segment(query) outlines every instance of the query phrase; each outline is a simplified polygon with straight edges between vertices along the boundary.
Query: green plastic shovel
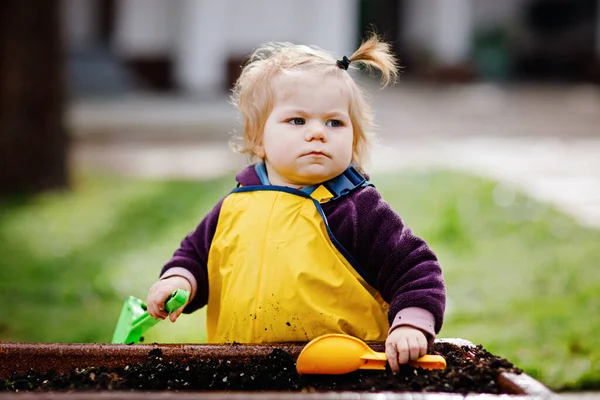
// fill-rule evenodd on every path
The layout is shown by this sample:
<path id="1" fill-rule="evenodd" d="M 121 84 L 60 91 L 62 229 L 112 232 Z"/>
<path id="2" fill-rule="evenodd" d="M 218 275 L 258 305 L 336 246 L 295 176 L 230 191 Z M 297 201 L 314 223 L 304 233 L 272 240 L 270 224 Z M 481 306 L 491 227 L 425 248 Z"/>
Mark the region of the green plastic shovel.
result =
<path id="1" fill-rule="evenodd" d="M 156 319 L 148 314 L 146 304 L 141 300 L 133 296 L 130 296 L 125 302 L 120 315 L 112 340 L 111 344 L 132 344 L 139 343 L 144 333 L 160 321 L 160 319 Z M 169 314 L 178 309 L 185 304 L 188 298 L 189 294 L 186 290 L 180 289 L 173 291 L 165 303 L 165 309 Z"/>

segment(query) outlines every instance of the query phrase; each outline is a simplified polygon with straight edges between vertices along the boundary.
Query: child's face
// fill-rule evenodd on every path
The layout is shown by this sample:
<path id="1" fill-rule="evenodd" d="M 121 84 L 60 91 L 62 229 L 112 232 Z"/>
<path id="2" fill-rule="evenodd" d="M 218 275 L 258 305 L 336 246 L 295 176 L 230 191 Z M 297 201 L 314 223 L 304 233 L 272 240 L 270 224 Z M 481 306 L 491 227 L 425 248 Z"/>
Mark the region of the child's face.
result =
<path id="1" fill-rule="evenodd" d="M 347 168 L 352 160 L 353 148 L 353 129 L 349 114 L 349 91 L 343 80 L 338 77 L 311 72 L 300 71 L 291 76 L 280 76 L 274 84 L 275 99 L 273 108 L 265 124 L 261 144 L 255 150 L 256 154 L 265 160 L 270 182 L 275 185 L 299 187 L 321 183 L 337 176 Z"/>

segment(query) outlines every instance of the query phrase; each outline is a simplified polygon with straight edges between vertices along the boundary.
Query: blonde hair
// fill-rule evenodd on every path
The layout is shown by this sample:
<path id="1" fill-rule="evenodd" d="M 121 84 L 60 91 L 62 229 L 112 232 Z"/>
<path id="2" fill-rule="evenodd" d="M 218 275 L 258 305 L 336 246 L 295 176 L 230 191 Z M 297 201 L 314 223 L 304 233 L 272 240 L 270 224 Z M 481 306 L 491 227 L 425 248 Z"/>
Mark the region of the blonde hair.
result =
<path id="1" fill-rule="evenodd" d="M 345 79 L 350 90 L 350 106 L 349 113 L 354 132 L 353 153 L 353 162 L 360 167 L 366 162 L 372 139 L 373 115 L 364 92 L 347 72 L 338 66 L 334 57 L 329 53 L 315 46 L 297 45 L 289 43 L 266 43 L 254 51 L 245 65 L 233 89 L 232 102 L 241 112 L 244 124 L 241 145 L 234 145 L 237 151 L 248 154 L 253 158 L 257 158 L 254 149 L 260 144 L 265 123 L 273 107 L 274 97 L 272 83 L 274 78 L 283 73 L 293 70 L 309 68 L 331 74 L 337 74 Z M 359 47 L 348 59 L 351 63 L 349 68 L 357 70 L 360 65 L 371 71 L 380 71 L 382 87 L 395 82 L 398 76 L 397 60 L 393 55 L 389 44 L 381 41 L 377 35 L 373 34 L 367 40 L 363 41 Z"/>

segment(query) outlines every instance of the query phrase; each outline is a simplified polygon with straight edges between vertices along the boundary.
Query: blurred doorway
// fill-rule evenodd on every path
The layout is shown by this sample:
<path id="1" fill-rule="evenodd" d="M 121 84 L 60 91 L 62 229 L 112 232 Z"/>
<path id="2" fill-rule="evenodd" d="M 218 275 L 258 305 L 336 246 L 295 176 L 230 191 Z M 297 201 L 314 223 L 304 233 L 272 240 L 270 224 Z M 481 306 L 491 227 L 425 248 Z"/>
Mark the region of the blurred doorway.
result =
<path id="1" fill-rule="evenodd" d="M 374 31 L 380 35 L 384 40 L 391 44 L 394 52 L 399 58 L 400 54 L 400 23 L 403 9 L 401 0 L 359 0 L 359 37 L 356 44 L 360 45 L 360 40 L 366 37 L 370 33 Z"/>
<path id="2" fill-rule="evenodd" d="M 137 29 L 147 29 L 143 24 L 152 24 L 154 20 L 161 25 L 169 24 L 168 15 L 161 15 L 160 0 L 155 0 L 154 3 L 128 0 L 67 0 L 63 2 L 69 55 L 69 81 L 71 93 L 77 97 L 100 96 L 112 96 L 135 91 L 170 91 L 174 89 L 174 62 L 171 50 L 162 48 L 157 51 L 138 51 L 140 37 Z"/>
<path id="3" fill-rule="evenodd" d="M 531 0 L 523 7 L 522 16 L 523 36 L 519 38 L 515 58 L 515 73 L 517 78 L 525 80 L 564 81 L 586 81 L 600 79 L 598 75 L 599 63 L 596 46 L 596 38 L 598 26 L 598 0 Z"/>

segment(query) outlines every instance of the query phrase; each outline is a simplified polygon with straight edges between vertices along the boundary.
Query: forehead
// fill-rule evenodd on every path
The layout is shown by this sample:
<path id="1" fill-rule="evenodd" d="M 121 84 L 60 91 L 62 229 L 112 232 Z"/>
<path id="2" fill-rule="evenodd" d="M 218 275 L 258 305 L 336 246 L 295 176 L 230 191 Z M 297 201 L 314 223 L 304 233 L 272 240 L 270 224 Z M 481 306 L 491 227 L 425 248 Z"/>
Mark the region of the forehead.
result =
<path id="1" fill-rule="evenodd" d="M 338 108 L 347 110 L 350 104 L 350 90 L 347 83 L 340 75 L 313 71 L 300 70 L 296 71 L 290 71 L 283 74 L 279 74 L 272 83 L 276 104 L 281 104 L 292 105 L 304 108 L 321 108 L 325 107 Z"/>

